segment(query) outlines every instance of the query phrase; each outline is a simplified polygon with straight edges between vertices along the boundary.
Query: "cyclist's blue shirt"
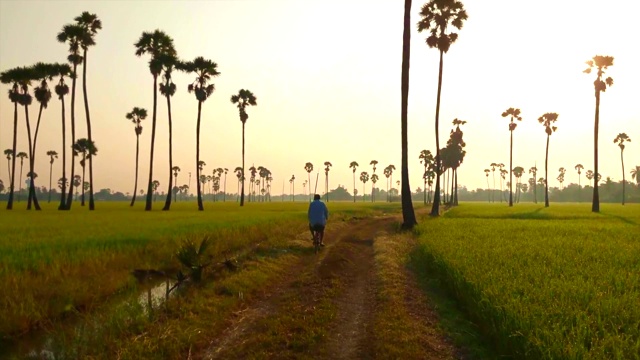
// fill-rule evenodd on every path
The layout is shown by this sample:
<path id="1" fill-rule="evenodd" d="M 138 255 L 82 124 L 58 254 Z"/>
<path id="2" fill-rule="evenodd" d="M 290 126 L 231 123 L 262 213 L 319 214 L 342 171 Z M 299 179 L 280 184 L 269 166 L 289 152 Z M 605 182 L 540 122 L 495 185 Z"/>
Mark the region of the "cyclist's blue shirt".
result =
<path id="1" fill-rule="evenodd" d="M 309 223 L 312 225 L 325 225 L 328 218 L 328 210 L 325 204 L 319 200 L 314 200 L 309 206 L 308 215 Z"/>

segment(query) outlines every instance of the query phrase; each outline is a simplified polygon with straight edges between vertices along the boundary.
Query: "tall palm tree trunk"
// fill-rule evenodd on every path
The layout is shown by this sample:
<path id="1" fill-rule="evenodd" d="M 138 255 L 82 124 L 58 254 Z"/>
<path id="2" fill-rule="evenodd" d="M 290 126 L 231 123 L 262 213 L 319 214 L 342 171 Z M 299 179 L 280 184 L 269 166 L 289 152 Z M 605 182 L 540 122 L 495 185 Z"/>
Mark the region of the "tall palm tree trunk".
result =
<path id="1" fill-rule="evenodd" d="M 312 196 L 310 189 L 311 184 L 310 179 L 310 172 L 308 172 L 308 176 L 309 190 L 309 202 L 311 202 Z M 317 186 L 317 181 L 316 184 Z M 315 190 L 314 191 L 315 193 Z"/>
<path id="2" fill-rule="evenodd" d="M 486 177 L 487 185 L 488 201 L 489 202 L 491 202 L 491 198 L 490 187 L 489 183 L 488 176 Z"/>
<path id="3" fill-rule="evenodd" d="M 355 188 L 356 190 L 355 183 L 355 172 L 353 172 L 353 186 L 354 190 L 353 201 L 355 204 L 356 200 L 356 196 L 355 191 L 356 193 Z M 364 190 L 365 192 L 364 188 L 364 184 L 363 187 L 363 200 L 364 198 Z"/>
<path id="4" fill-rule="evenodd" d="M 86 155 L 84 154 L 83 153 L 84 165 L 82 165 L 82 178 L 81 189 L 82 187 L 81 196 L 81 206 L 85 206 L 85 185 L 86 163 Z M 133 196 L 135 197 L 136 195 L 134 192 Z"/>
<path id="5" fill-rule="evenodd" d="M 621 157 L 622 169 L 623 179 L 622 186 L 623 184 L 622 199 L 622 205 L 625 205 L 625 186 L 626 188 L 625 179 L 624 165 L 623 154 L 623 149 L 621 149 Z"/>
<path id="6" fill-rule="evenodd" d="M 66 184 L 66 135 L 65 112 L 65 107 L 64 98 L 62 95 L 61 99 L 62 123 L 62 176 L 63 180 L 61 186 L 61 196 L 59 205 L 58 210 L 64 210 L 65 206 Z"/>
<path id="7" fill-rule="evenodd" d="M 424 181 L 423 186 L 424 205 L 427 205 L 427 181 L 425 177 Z M 426 166 L 425 168 L 425 174 L 426 172 Z"/>
<path id="8" fill-rule="evenodd" d="M 28 201 L 27 208 L 29 211 L 33 200 L 36 210 L 41 210 L 35 198 L 35 194 L 34 173 L 34 159 L 33 155 L 34 149 L 32 140 L 30 123 L 29 119 L 28 106 L 25 105 L 25 113 L 27 129 L 29 150 L 29 170 L 31 174 L 29 182 L 30 186 L 28 190 Z"/>
<path id="9" fill-rule="evenodd" d="M 170 192 L 169 193 L 169 197 L 172 191 L 173 193 L 174 192 L 174 197 L 174 202 L 177 202 L 177 196 L 178 192 L 176 190 L 175 193 L 173 190 L 173 186 Z M 174 183 L 175 183 L 177 187 L 177 172 L 175 176 L 173 176 L 175 179 Z"/>
<path id="10" fill-rule="evenodd" d="M 167 102 L 168 115 L 169 137 L 169 182 L 167 194 L 165 201 L 165 204 L 162 210 L 166 211 L 170 210 L 171 202 L 171 196 L 173 185 L 172 181 L 173 179 L 172 168 L 173 170 L 172 153 L 172 124 L 171 107 L 170 96 L 166 96 Z"/>
<path id="11" fill-rule="evenodd" d="M 513 207 L 513 192 L 512 188 L 513 182 L 513 173 L 512 169 L 513 169 L 512 163 L 513 143 L 513 131 L 510 131 L 510 168 L 509 172 L 510 176 L 509 189 L 509 207 Z M 513 121 L 513 116 L 512 118 L 512 123 Z"/>
<path id="12" fill-rule="evenodd" d="M 326 178 L 326 200 L 328 203 L 329 199 L 329 176 L 327 171 Z"/>
<path id="13" fill-rule="evenodd" d="M 550 136 L 548 134 L 546 146 L 545 163 L 545 207 L 549 207 L 548 185 L 548 158 L 549 144 L 549 140 Z"/>
<path id="14" fill-rule="evenodd" d="M 50 180 L 49 184 L 48 199 L 48 203 L 52 202 L 51 201 L 52 189 L 52 169 L 53 163 L 50 163 Z"/>
<path id="15" fill-rule="evenodd" d="M 87 78 L 86 74 L 87 70 L 87 49 L 84 49 L 83 68 L 83 93 L 85 112 L 86 115 L 87 131 L 88 140 L 90 144 L 93 144 L 92 138 L 91 125 L 89 106 L 87 92 Z M 93 180 L 93 169 L 92 156 L 91 152 L 88 153 L 89 167 L 89 210 L 95 210 Z M 135 192 L 134 197 L 135 199 Z"/>
<path id="16" fill-rule="evenodd" d="M 152 207 L 153 169 L 154 150 L 155 138 L 156 125 L 157 101 L 157 75 L 153 75 L 153 102 L 152 125 L 151 143 L 150 154 L 149 179 L 148 180 L 146 198 L 145 211 L 151 211 Z"/>
<path id="17" fill-rule="evenodd" d="M 495 192 L 496 188 L 495 179 L 495 170 L 493 170 L 492 173 L 493 183 L 493 187 L 491 192 L 492 202 L 495 202 Z"/>
<path id="18" fill-rule="evenodd" d="M 38 118 L 36 125 L 33 141 L 33 145 L 32 156 L 30 160 L 31 161 L 32 173 L 35 168 L 35 157 L 40 124 L 41 122 L 41 117 L 44 106 L 41 104 L 40 106 Z M 31 179 L 31 185 L 30 189 L 32 200 L 36 210 L 41 210 L 36 194 L 35 189 L 35 183 L 34 179 Z"/>
<path id="19" fill-rule="evenodd" d="M 9 196 L 6 209 L 10 211 L 13 207 L 14 194 L 15 184 L 15 171 L 16 159 L 17 151 L 16 153 L 17 141 L 17 133 L 18 111 L 18 103 L 14 101 L 14 120 L 13 135 L 12 148 L 13 154 L 11 162 L 11 169 L 10 173 L 11 175 Z"/>
<path id="20" fill-rule="evenodd" d="M 137 195 L 138 176 L 139 160 L 139 136 L 137 133 L 136 138 L 136 152 L 135 173 L 135 181 L 133 194 L 132 199 L 130 205 L 131 207 L 134 206 Z"/>
<path id="21" fill-rule="evenodd" d="M 75 144 L 75 98 L 77 79 L 77 64 L 74 63 L 73 72 L 72 82 L 71 99 L 71 145 Z M 70 185 L 73 181 L 75 174 L 75 165 L 76 153 L 72 150 L 72 156 L 70 176 Z M 72 205 L 73 199 L 73 191 L 70 190 L 68 194 L 66 203 L 64 209 L 66 210 L 70 210 Z"/>
<path id="22" fill-rule="evenodd" d="M 242 174 L 241 179 L 238 180 L 242 182 L 242 183 L 240 199 L 240 206 L 244 206 L 244 202 L 245 176 L 245 124 L 246 123 L 242 122 Z"/>
<path id="23" fill-rule="evenodd" d="M 599 198 L 598 183 L 598 140 L 599 118 L 600 94 L 597 89 L 595 94 L 596 100 L 595 118 L 594 129 L 594 186 L 592 202 L 592 212 L 599 212 L 600 208 Z"/>
<path id="24" fill-rule="evenodd" d="M 401 166 L 402 202 L 403 222 L 402 227 L 406 229 L 412 229 L 417 223 L 413 207 L 409 182 L 408 161 L 408 107 L 409 85 L 410 49 L 410 44 L 411 22 L 410 16 L 412 0 L 405 0 L 403 40 L 402 60 L 401 81 Z"/>
<path id="25" fill-rule="evenodd" d="M 199 168 L 200 166 L 200 146 L 199 148 L 200 142 L 200 134 L 201 112 L 201 107 L 202 103 L 200 100 L 198 103 L 197 130 L 196 145 L 196 166 L 198 170 L 198 178 L 199 180 L 200 174 Z M 198 181 L 197 184 L 197 195 L 198 209 L 200 212 L 204 210 L 203 206 L 200 182 Z"/>
<path id="26" fill-rule="evenodd" d="M 443 51 L 440 51 L 439 71 L 438 84 L 437 99 L 435 121 L 436 149 L 436 183 L 434 195 L 434 199 L 432 208 L 430 216 L 439 216 L 440 194 L 440 177 L 438 173 L 440 169 L 441 165 L 440 153 L 439 140 L 439 118 L 440 102 L 442 81 L 443 65 Z"/>

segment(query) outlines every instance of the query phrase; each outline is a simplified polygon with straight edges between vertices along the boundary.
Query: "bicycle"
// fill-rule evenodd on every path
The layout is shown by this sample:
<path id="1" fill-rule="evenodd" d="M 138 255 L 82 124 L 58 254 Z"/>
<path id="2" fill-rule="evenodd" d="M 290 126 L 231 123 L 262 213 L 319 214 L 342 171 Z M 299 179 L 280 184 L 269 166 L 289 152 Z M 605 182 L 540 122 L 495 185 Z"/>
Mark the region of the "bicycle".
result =
<path id="1" fill-rule="evenodd" d="M 315 254 L 317 254 L 319 251 L 321 247 L 321 235 L 320 228 L 316 226 L 314 226 L 313 231 L 313 242 Z"/>

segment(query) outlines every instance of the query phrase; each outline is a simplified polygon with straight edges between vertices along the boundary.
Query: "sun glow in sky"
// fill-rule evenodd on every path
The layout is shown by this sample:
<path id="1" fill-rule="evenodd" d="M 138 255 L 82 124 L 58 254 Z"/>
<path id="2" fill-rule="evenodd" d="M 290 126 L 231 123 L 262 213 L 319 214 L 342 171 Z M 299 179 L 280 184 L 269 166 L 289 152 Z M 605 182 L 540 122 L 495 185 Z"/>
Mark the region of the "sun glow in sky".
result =
<path id="1" fill-rule="evenodd" d="M 135 129 L 124 115 L 136 106 L 152 110 L 152 79 L 147 66 L 148 57 L 136 58 L 133 45 L 143 31 L 162 30 L 173 37 L 179 57 L 189 60 L 201 55 L 216 62 L 222 75 L 215 79 L 216 91 L 202 107 L 201 158 L 207 163 L 205 174 L 218 167 L 233 169 L 241 164 L 241 123 L 236 109 L 228 99 L 241 88 L 249 89 L 258 97 L 258 106 L 248 109 L 246 163 L 265 166 L 273 172 L 273 194 L 281 193 L 281 184 L 296 175 L 296 192 L 302 193 L 302 181 L 307 178 L 303 165 L 310 160 L 319 172 L 325 160 L 334 163 L 330 175 L 330 188 L 343 184 L 352 192 L 351 160 L 360 163 L 357 173 L 371 171 L 370 160 L 379 160 L 380 188 L 386 187 L 381 169 L 392 163 L 398 168 L 393 180 L 400 179 L 400 79 L 404 1 L 384 0 L 90 1 L 0 0 L 0 71 L 41 61 L 65 62 L 68 46 L 55 41 L 57 32 L 83 11 L 96 13 L 104 25 L 88 55 L 88 90 L 94 138 L 99 151 L 94 161 L 94 189 L 109 188 L 127 193 L 134 189 Z M 558 130 L 550 139 L 549 185 L 555 186 L 558 167 L 568 168 L 566 183 L 577 182 L 576 163 L 593 170 L 594 75 L 583 74 L 584 62 L 597 54 L 615 56 L 614 66 L 607 71 L 615 84 L 602 95 L 600 134 L 600 174 L 621 180 L 620 150 L 612 141 L 617 134 L 625 131 L 632 139 L 624 151 L 627 180 L 632 166 L 640 165 L 640 50 L 631 43 L 640 32 L 640 25 L 634 17 L 636 4 L 628 1 L 561 1 L 463 0 L 469 16 L 457 41 L 445 56 L 441 111 L 440 142 L 444 147 L 454 117 L 469 121 L 463 128 L 468 153 L 459 172 L 459 183 L 471 189 L 487 187 L 483 171 L 492 162 L 509 164 L 509 120 L 499 115 L 509 107 L 521 108 L 523 119 L 514 133 L 514 166 L 544 168 L 546 133 L 536 119 L 546 112 L 559 112 Z M 421 149 L 435 150 L 434 124 L 439 52 L 428 48 L 414 26 L 412 34 L 409 115 L 410 182 L 412 190 L 422 186 L 422 168 L 417 158 Z M 174 128 L 174 164 L 182 168 L 177 184 L 187 184 L 189 171 L 195 174 L 195 144 L 197 101 L 186 91 L 191 75 L 175 74 L 178 90 L 172 101 Z M 48 185 L 48 149 L 61 153 L 60 103 L 55 96 L 44 113 L 37 147 L 37 185 Z M 168 179 L 168 134 L 166 102 L 159 96 L 154 173 L 165 191 Z M 8 85 L 0 85 L 0 150 L 12 147 L 13 107 L 7 96 Z M 148 173 L 151 115 L 142 125 L 139 190 L 146 184 Z M 77 137 L 87 136 L 80 80 L 76 108 Z M 28 152 L 24 112 L 19 111 L 18 150 Z M 417 23 L 422 2 L 413 0 L 412 23 Z M 236 180 L 230 171 L 227 191 L 236 192 Z M 38 108 L 36 100 L 30 109 L 31 123 L 35 124 Z M 54 182 L 62 175 L 58 159 L 53 168 Z M 0 177 L 8 187 L 7 166 L 0 166 Z M 195 193 L 195 175 L 190 183 Z"/>

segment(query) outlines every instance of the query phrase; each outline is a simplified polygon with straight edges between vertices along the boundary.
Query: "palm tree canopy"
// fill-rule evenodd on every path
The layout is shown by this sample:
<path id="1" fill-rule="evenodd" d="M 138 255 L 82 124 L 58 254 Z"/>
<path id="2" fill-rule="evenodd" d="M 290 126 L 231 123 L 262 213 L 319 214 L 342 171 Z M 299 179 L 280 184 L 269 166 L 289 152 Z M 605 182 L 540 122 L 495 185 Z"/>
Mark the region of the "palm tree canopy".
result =
<path id="1" fill-rule="evenodd" d="M 581 170 L 585 168 L 584 167 L 582 164 L 577 164 L 574 168 L 576 171 L 577 169 L 578 174 L 581 174 Z"/>
<path id="2" fill-rule="evenodd" d="M 4 154 L 9 161 L 12 157 L 14 153 L 12 149 L 5 149 L 4 152 Z"/>
<path id="3" fill-rule="evenodd" d="M 48 156 L 50 156 L 50 163 L 53 164 L 54 160 L 54 158 L 58 158 L 58 154 L 57 152 L 53 150 L 48 150 L 46 154 Z"/>
<path id="4" fill-rule="evenodd" d="M 257 106 L 257 99 L 255 95 L 249 90 L 244 89 L 240 89 L 238 94 L 232 95 L 230 100 L 232 104 L 237 104 L 239 111 L 240 115 L 240 119 L 243 124 L 247 121 L 249 116 L 246 112 L 246 106 Z"/>
<path id="5" fill-rule="evenodd" d="M 629 136 L 625 133 L 619 133 L 614 140 L 613 139 L 614 144 L 618 144 L 622 151 L 625 147 L 624 142 L 631 142 L 631 140 Z"/>
<path id="6" fill-rule="evenodd" d="M 357 172 L 356 171 L 356 169 L 359 165 L 356 161 L 352 161 L 348 167 L 353 169 L 353 173 Z"/>
<path id="7" fill-rule="evenodd" d="M 366 172 L 362 172 L 360 176 L 360 180 L 364 183 L 365 183 L 369 180 L 369 176 L 367 172 L 365 171 Z"/>
<path id="8" fill-rule="evenodd" d="M 194 92 L 197 100 L 201 102 L 205 101 L 213 92 L 215 90 L 215 86 L 209 83 L 212 77 L 220 76 L 220 73 L 217 69 L 217 63 L 202 57 L 197 57 L 192 61 L 182 62 L 178 64 L 177 68 L 188 73 L 195 73 L 196 77 L 193 83 L 188 85 L 188 93 Z"/>
<path id="9" fill-rule="evenodd" d="M 377 174 L 372 174 L 371 177 L 371 181 L 375 184 L 378 180 L 379 178 Z"/>
<path id="10" fill-rule="evenodd" d="M 28 156 L 25 152 L 20 152 L 15 156 L 18 158 L 24 159 L 29 157 Z"/>
<path id="11" fill-rule="evenodd" d="M 83 33 L 80 39 L 80 44 L 85 51 L 89 46 L 92 46 L 96 44 L 95 40 L 95 36 L 98 30 L 102 29 L 102 22 L 98 18 L 96 14 L 92 14 L 86 11 L 79 16 L 74 19 L 79 26 L 83 29 Z"/>
<path id="12" fill-rule="evenodd" d="M 522 121 L 522 117 L 520 115 L 520 109 L 511 107 L 502 113 L 502 117 L 510 117 L 510 121 L 509 128 L 510 131 L 514 131 L 516 129 L 517 125 L 514 121 L 514 119 L 520 121 Z"/>
<path id="13" fill-rule="evenodd" d="M 63 28 L 60 33 L 57 34 L 57 40 L 62 43 L 69 43 L 69 52 L 70 54 L 67 59 L 68 59 L 69 63 L 76 65 L 81 64 L 84 58 L 79 54 L 81 45 L 84 41 L 89 41 L 89 39 L 84 39 L 87 35 L 87 33 L 82 25 L 78 24 L 68 24 L 63 26 Z"/>
<path id="14" fill-rule="evenodd" d="M 463 23 L 468 17 L 463 5 L 459 0 L 432 0 L 421 7 L 420 15 L 422 18 L 417 25 L 419 32 L 428 31 L 430 35 L 427 37 L 426 42 L 430 48 L 437 48 L 444 53 L 448 52 L 449 48 L 458 39 L 458 34 L 453 32 L 447 33 L 448 27 L 451 26 L 459 30 L 463 27 Z"/>
<path id="15" fill-rule="evenodd" d="M 149 65 L 150 71 L 153 76 L 157 76 L 161 73 L 164 63 L 167 59 L 167 56 L 176 56 L 176 51 L 174 47 L 173 40 L 170 36 L 160 30 L 156 30 L 153 32 L 143 32 L 140 38 L 134 45 L 136 49 L 135 53 L 137 57 L 148 53 L 152 56 Z"/>
<path id="16" fill-rule="evenodd" d="M 585 73 L 590 74 L 593 68 L 597 69 L 597 77 L 594 83 L 595 90 L 598 92 L 605 92 L 607 87 L 613 86 L 613 80 L 611 77 L 607 77 L 603 82 L 602 77 L 608 67 L 613 65 L 614 58 L 610 56 L 595 55 L 593 59 L 586 62 L 588 68 L 583 71 Z"/>
<path id="17" fill-rule="evenodd" d="M 557 127 L 552 125 L 557 121 L 559 115 L 556 113 L 545 113 L 545 114 L 538 118 L 538 122 L 542 124 L 545 128 L 545 132 L 549 135 L 550 135 L 557 130 Z"/>
<path id="18" fill-rule="evenodd" d="M 75 144 L 72 145 L 72 149 L 77 153 L 80 153 L 85 154 L 86 157 L 90 156 L 94 156 L 96 155 L 98 150 L 96 146 L 95 147 L 95 142 L 89 140 L 85 138 L 82 138 L 77 140 Z"/>
<path id="19" fill-rule="evenodd" d="M 514 176 L 516 176 L 518 178 L 522 176 L 524 172 L 524 168 L 519 166 L 518 166 L 514 168 L 513 171 Z"/>

